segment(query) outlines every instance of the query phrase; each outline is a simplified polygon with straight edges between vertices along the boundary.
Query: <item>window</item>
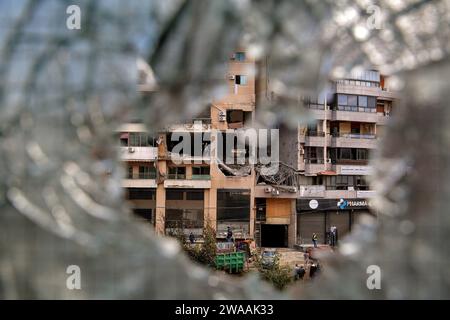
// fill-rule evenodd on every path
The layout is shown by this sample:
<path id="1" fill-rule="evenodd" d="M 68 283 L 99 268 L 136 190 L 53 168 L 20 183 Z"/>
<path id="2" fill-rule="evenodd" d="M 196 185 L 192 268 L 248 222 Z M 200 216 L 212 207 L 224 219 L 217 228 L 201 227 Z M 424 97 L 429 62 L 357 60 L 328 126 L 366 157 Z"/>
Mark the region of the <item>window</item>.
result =
<path id="1" fill-rule="evenodd" d="M 126 146 L 124 147 L 128 146 L 129 134 L 130 133 L 121 133 L 120 136 L 120 146 Z"/>
<path id="2" fill-rule="evenodd" d="M 186 200 L 204 200 L 204 191 L 202 190 L 196 190 L 194 191 L 187 191 L 186 194 Z"/>
<path id="3" fill-rule="evenodd" d="M 154 189 L 146 188 L 128 188 L 128 199 L 133 200 L 154 200 L 155 198 L 155 191 Z"/>
<path id="4" fill-rule="evenodd" d="M 139 179 L 152 179 L 156 178 L 156 170 L 154 166 L 139 166 Z"/>
<path id="5" fill-rule="evenodd" d="M 152 222 L 153 220 L 152 210 L 151 208 L 147 208 L 145 209 L 133 209 L 133 212 L 136 216 L 149 222 Z"/>
<path id="6" fill-rule="evenodd" d="M 240 123 L 244 122 L 244 112 L 241 110 L 227 110 L 227 123 Z"/>
<path id="7" fill-rule="evenodd" d="M 235 84 L 240 85 L 246 85 L 247 83 L 247 76 L 243 75 L 236 75 L 235 78 Z"/>
<path id="8" fill-rule="evenodd" d="M 369 153 L 367 149 L 357 149 L 356 158 L 358 160 L 365 160 L 369 159 L 369 154 L 367 153 Z"/>
<path id="9" fill-rule="evenodd" d="M 368 97 L 368 108 L 374 108 L 375 110 L 377 102 L 376 100 L 376 97 Z"/>
<path id="10" fill-rule="evenodd" d="M 182 190 L 166 189 L 166 200 L 183 200 L 183 192 Z"/>
<path id="11" fill-rule="evenodd" d="M 357 96 L 355 95 L 349 95 L 348 98 L 348 105 L 351 106 L 357 106 Z"/>
<path id="12" fill-rule="evenodd" d="M 182 228 L 183 218 L 183 210 L 181 209 L 166 209 L 165 220 L 165 228 Z"/>
<path id="13" fill-rule="evenodd" d="M 150 146 L 156 146 L 156 140 L 152 137 L 150 136 L 146 133 L 133 132 L 129 134 L 129 146 L 141 147 Z"/>
<path id="14" fill-rule="evenodd" d="M 185 167 L 169 167 L 169 173 L 168 175 L 169 179 L 185 179 L 185 175 L 186 169 Z"/>
<path id="15" fill-rule="evenodd" d="M 347 102 L 347 96 L 345 95 L 339 94 L 338 97 L 338 104 L 341 105 L 345 105 L 349 104 Z"/>
<path id="16" fill-rule="evenodd" d="M 352 153 L 350 148 L 341 148 L 340 151 L 340 159 L 352 159 Z"/>
<path id="17" fill-rule="evenodd" d="M 132 166 L 128 166 L 128 179 L 133 179 L 133 168 Z"/>
<path id="18" fill-rule="evenodd" d="M 236 238 L 243 238 L 248 235 L 250 219 L 250 190 L 236 189 L 238 190 L 224 189 L 217 189 L 217 229 L 219 237 L 225 237 L 227 228 L 230 225 Z"/>
<path id="19" fill-rule="evenodd" d="M 367 96 L 358 96 L 358 106 L 361 107 L 367 107 Z"/>
<path id="20" fill-rule="evenodd" d="M 195 175 L 209 175 L 210 173 L 210 167 L 204 166 L 200 167 L 192 167 L 192 174 Z"/>
<path id="21" fill-rule="evenodd" d="M 234 59 L 237 61 L 243 62 L 246 59 L 245 52 L 236 52 L 234 55 Z"/>

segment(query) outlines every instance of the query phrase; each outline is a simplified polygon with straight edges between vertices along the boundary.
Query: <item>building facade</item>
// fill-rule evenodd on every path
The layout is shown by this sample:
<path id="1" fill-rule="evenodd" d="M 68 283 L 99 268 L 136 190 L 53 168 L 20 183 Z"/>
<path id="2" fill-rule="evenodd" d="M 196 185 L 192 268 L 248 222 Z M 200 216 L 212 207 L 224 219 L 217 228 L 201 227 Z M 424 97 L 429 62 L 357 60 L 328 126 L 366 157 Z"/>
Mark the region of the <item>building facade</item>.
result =
<path id="1" fill-rule="evenodd" d="M 319 236 L 319 242 L 326 243 L 330 226 L 336 226 L 340 236 L 349 232 L 358 215 L 369 212 L 370 198 L 374 195 L 367 182 L 371 172 L 369 157 L 378 144 L 380 134 L 390 115 L 395 97 L 387 88 L 385 78 L 376 71 L 368 71 L 350 78 L 332 82 L 332 89 L 321 98 L 304 100 L 304 104 L 316 120 L 295 129 L 279 128 L 279 172 L 272 176 L 264 175 L 260 166 L 249 163 L 249 145 L 240 145 L 233 137 L 230 146 L 226 142 L 236 133 L 253 126 L 259 103 L 264 99 L 273 99 L 267 75 L 267 63 L 253 61 L 244 51 L 238 50 L 231 56 L 226 79 L 229 93 L 217 101 L 212 101 L 209 107 L 190 122 L 161 128 L 151 136 L 140 123 L 125 124 L 119 129 L 121 156 L 128 174 L 123 183 L 127 198 L 135 214 L 153 224 L 157 233 L 167 234 L 176 229 L 201 236 L 203 227 L 208 224 L 215 228 L 219 239 L 226 237 L 227 227 L 232 227 L 235 239 L 254 239 L 259 247 L 291 247 L 297 244 L 310 243 L 313 231 Z M 243 153 L 244 163 L 230 164 L 224 160 L 231 155 L 232 159 Z M 181 140 L 191 142 L 179 155 Z"/>
<path id="2" fill-rule="evenodd" d="M 188 123 L 170 125 L 165 128 L 159 128 L 158 132 L 152 136 L 147 132 L 142 124 L 125 124 L 118 130 L 121 143 L 121 157 L 126 167 L 128 175 L 123 184 L 128 199 L 136 215 L 151 222 L 159 234 L 167 234 L 178 227 L 188 234 L 192 232 L 198 236 L 202 235 L 202 228 L 208 224 L 215 228 L 218 238 L 225 238 L 228 225 L 232 228 L 236 239 L 254 238 L 254 185 L 255 177 L 254 170 L 245 163 L 238 168 L 227 164 L 222 155 L 245 153 L 249 150 L 239 150 L 237 142 L 229 147 L 224 141 L 239 130 L 251 127 L 255 114 L 255 61 L 248 57 L 244 51 L 236 51 L 230 58 L 226 79 L 229 93 L 217 101 L 212 101 L 210 107 Z M 190 140 L 191 150 L 179 150 L 179 142 Z"/>

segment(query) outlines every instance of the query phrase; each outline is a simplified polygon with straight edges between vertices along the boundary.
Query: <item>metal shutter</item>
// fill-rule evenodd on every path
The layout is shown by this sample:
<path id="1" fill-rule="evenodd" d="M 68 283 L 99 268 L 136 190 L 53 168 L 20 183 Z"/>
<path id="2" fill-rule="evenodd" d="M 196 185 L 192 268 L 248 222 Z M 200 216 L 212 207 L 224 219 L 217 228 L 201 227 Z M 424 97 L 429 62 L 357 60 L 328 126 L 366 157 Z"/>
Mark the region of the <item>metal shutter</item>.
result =
<path id="1" fill-rule="evenodd" d="M 321 213 L 309 213 L 299 214 L 297 218 L 298 224 L 298 236 L 301 243 L 312 244 L 312 234 L 316 233 L 318 237 L 318 243 L 324 243 L 325 235 L 324 233 L 325 229 L 325 215 L 322 211 Z"/>

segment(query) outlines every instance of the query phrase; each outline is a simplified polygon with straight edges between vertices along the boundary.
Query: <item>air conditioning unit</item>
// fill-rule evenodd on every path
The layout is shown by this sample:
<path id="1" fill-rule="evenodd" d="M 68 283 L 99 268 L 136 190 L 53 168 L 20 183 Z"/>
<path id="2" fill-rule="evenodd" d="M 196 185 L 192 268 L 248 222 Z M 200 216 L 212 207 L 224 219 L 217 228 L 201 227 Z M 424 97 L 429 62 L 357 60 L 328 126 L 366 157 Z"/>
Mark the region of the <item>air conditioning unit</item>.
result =
<path id="1" fill-rule="evenodd" d="M 219 111 L 219 121 L 221 122 L 225 122 L 226 120 L 226 113 L 223 111 Z"/>
<path id="2" fill-rule="evenodd" d="M 229 80 L 235 80 L 235 75 L 229 75 Z"/>
<path id="3" fill-rule="evenodd" d="M 332 163 L 332 162 L 331 158 L 328 158 L 327 161 L 327 163 Z"/>
<path id="4" fill-rule="evenodd" d="M 276 196 L 280 195 L 280 191 L 275 189 L 273 189 L 272 194 L 272 195 L 276 195 Z"/>
<path id="5" fill-rule="evenodd" d="M 134 153 L 135 151 L 136 150 L 132 147 L 128 147 L 128 152 L 130 153 Z"/>
<path id="6" fill-rule="evenodd" d="M 296 193 L 298 191 L 297 187 L 293 187 L 289 189 L 289 192 L 294 193 Z"/>
<path id="7" fill-rule="evenodd" d="M 272 192 L 272 188 L 270 187 L 265 187 L 264 190 L 267 194 L 268 193 Z"/>

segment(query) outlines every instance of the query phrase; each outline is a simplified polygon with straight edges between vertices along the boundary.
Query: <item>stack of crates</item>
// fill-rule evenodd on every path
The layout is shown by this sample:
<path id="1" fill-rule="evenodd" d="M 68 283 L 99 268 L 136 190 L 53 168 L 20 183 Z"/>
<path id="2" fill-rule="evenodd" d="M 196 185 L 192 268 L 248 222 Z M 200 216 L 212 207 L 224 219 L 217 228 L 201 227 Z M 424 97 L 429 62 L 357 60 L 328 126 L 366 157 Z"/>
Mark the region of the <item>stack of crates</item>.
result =
<path id="1" fill-rule="evenodd" d="M 229 253 L 218 253 L 216 256 L 216 268 L 218 269 L 222 269 L 227 271 L 230 273 L 238 273 L 242 272 L 244 268 L 245 258 L 245 252 L 231 252 Z"/>

